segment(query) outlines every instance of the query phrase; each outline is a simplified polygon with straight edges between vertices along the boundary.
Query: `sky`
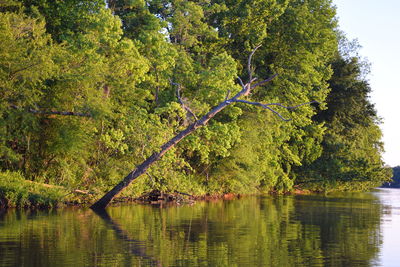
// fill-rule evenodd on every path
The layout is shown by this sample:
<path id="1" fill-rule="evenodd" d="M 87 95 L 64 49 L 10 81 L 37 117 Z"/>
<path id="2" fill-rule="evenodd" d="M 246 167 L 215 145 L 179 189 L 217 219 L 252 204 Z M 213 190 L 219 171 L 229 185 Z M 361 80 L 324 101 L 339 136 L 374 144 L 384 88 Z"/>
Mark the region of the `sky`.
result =
<path id="1" fill-rule="evenodd" d="M 383 120 L 383 124 L 380 125 L 383 132 L 383 141 L 385 145 L 385 151 L 383 158 L 386 164 L 393 167 L 400 165 L 400 0 L 332 0 L 337 8 L 337 14 L 340 29 L 345 32 L 348 40 L 357 39 L 362 48 L 359 55 L 366 58 L 371 64 L 371 74 L 367 77 L 373 91 L 371 95 L 371 102 L 375 104 L 378 114 Z"/>

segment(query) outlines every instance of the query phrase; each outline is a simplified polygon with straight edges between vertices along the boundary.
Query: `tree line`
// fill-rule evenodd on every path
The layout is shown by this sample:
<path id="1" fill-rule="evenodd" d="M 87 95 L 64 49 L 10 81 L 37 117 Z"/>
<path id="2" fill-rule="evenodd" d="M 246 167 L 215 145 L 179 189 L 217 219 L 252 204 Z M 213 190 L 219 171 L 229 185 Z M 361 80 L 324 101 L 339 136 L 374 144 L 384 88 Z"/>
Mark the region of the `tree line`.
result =
<path id="1" fill-rule="evenodd" d="M 164 155 L 145 175 L 123 192 L 130 196 L 153 190 L 166 192 L 175 190 L 196 194 L 248 193 L 274 191 L 289 191 L 296 187 L 322 191 L 337 189 L 344 190 L 359 190 L 374 187 L 390 178 L 390 172 L 383 167 L 381 133 L 376 112 L 368 97 L 371 89 L 365 76 L 368 69 L 357 53 L 356 44 L 347 41 L 338 27 L 334 4 L 328 0 L 242 0 L 238 1 L 206 0 L 187 1 L 181 0 L 129 0 L 89 1 L 7 0 L 0 3 L 0 169 L 4 172 L 20 172 L 26 179 L 73 188 L 82 188 L 103 192 L 120 181 L 125 175 L 179 132 L 207 113 L 212 107 L 243 89 L 237 77 L 245 79 L 249 72 L 248 56 L 256 46 L 262 45 L 253 56 L 250 73 L 260 80 L 277 75 L 271 82 L 260 85 L 244 97 L 245 101 L 263 103 L 280 103 L 287 106 L 314 101 L 319 103 L 288 110 L 276 105 L 271 112 L 243 103 L 223 109 L 208 125 L 188 136 Z"/>

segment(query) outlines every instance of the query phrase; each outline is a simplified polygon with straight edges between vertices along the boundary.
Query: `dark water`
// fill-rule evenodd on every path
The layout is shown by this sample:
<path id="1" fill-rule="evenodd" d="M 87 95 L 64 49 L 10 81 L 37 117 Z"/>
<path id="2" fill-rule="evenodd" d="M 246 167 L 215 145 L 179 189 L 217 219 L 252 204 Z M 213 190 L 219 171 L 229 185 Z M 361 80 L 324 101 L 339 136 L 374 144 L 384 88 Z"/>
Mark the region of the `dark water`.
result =
<path id="1" fill-rule="evenodd" d="M 0 215 L 0 266 L 216 266 L 389 266 L 400 266 L 400 261 L 395 260 L 400 256 L 400 190 L 392 189 L 383 189 L 371 193 L 343 194 L 319 196 L 250 197 L 232 201 L 223 201 L 207 203 L 197 203 L 193 206 L 161 207 L 135 205 L 108 208 L 108 213 L 98 214 L 86 209 L 73 209 L 29 212 L 12 210 Z"/>

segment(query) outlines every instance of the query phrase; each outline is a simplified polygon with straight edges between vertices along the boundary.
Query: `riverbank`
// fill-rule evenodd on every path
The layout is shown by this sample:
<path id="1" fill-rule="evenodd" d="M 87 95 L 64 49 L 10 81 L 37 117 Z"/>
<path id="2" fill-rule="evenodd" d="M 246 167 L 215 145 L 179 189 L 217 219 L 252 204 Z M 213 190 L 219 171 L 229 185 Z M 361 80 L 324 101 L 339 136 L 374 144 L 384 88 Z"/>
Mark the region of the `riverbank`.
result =
<path id="1" fill-rule="evenodd" d="M 25 180 L 21 174 L 14 172 L 0 172 L 0 208 L 18 207 L 25 208 L 30 208 L 34 207 L 39 208 L 49 208 L 54 207 L 60 204 L 60 200 L 69 192 L 62 187 L 36 183 L 31 181 Z"/>
<path id="2" fill-rule="evenodd" d="M 103 190 L 98 189 L 93 191 L 67 188 L 62 186 L 43 183 L 27 180 L 18 172 L 0 172 L 0 209 L 13 208 L 50 208 L 66 206 L 87 206 L 93 203 L 104 194 Z M 192 204 L 197 201 L 207 201 L 230 200 L 241 198 L 243 196 L 258 194 L 289 194 L 300 195 L 338 191 L 350 191 L 340 184 L 336 184 L 336 190 L 321 190 L 321 188 L 316 187 L 312 189 L 308 189 L 298 186 L 294 186 L 292 190 L 285 192 L 266 191 L 257 193 L 250 194 L 221 193 L 192 195 L 187 192 L 181 192 L 177 191 L 169 192 L 162 192 L 158 190 L 152 190 L 136 196 L 123 195 L 114 199 L 113 204 L 127 203 L 129 202 L 134 203 L 156 205 L 173 205 Z M 365 186 L 359 185 L 359 189 L 366 189 Z"/>
<path id="3" fill-rule="evenodd" d="M 23 175 L 17 172 L 0 172 L 0 209 L 15 208 L 50 208 L 68 206 L 86 206 L 92 204 L 104 194 L 101 190 L 95 191 L 83 190 L 68 188 L 62 186 L 43 183 L 34 181 L 26 180 Z M 121 196 L 114 199 L 112 203 L 114 204 L 131 202 L 134 203 L 158 205 L 167 204 L 179 205 L 184 204 L 192 204 L 197 201 L 205 200 L 206 201 L 223 199 L 228 200 L 239 198 L 242 195 L 233 193 L 223 194 L 216 194 L 192 195 L 185 192 L 173 191 L 175 192 L 161 192 L 158 190 L 153 190 L 135 197 L 125 196 Z"/>
<path id="4" fill-rule="evenodd" d="M 70 206 L 86 206 L 91 204 L 97 199 L 101 197 L 101 194 L 91 193 L 80 190 L 69 190 L 59 186 L 37 183 L 25 180 L 20 177 L 16 177 L 4 179 L 0 179 L 0 209 L 15 208 L 50 208 Z M 153 191 L 145 193 L 138 197 L 130 197 L 124 196 L 115 198 L 111 204 L 112 205 L 123 203 L 136 203 L 148 205 L 172 205 L 193 204 L 197 201 L 206 201 L 229 200 L 238 199 L 242 195 L 233 193 L 223 194 L 217 194 L 211 195 L 209 194 L 196 196 L 177 191 L 168 193 L 153 190 Z"/>
<path id="5" fill-rule="evenodd" d="M 11 179 L 2 179 L 0 182 L 0 209 L 15 208 L 54 208 L 70 206 L 88 206 L 96 200 L 101 197 L 101 194 L 91 193 L 80 190 L 69 190 L 60 186 L 37 183 L 25 180 L 20 177 L 15 177 Z M 115 198 L 110 205 L 117 205 L 123 203 L 134 203 L 148 205 L 191 205 L 198 201 L 214 201 L 239 199 L 247 195 L 230 193 L 220 194 L 191 195 L 187 193 L 175 191 L 167 193 L 154 190 L 149 192 L 145 193 L 138 197 L 130 197 L 124 196 Z M 284 194 L 311 194 L 312 192 L 305 190 L 296 189 Z M 273 192 L 269 192 L 269 194 L 278 194 Z"/>
<path id="6" fill-rule="evenodd" d="M 0 172 L 0 209 L 15 208 L 50 208 L 66 206 L 85 206 L 90 204 L 102 196 L 103 192 L 91 192 L 83 190 L 65 188 L 65 187 L 26 180 L 20 173 L 12 172 Z M 124 196 L 115 198 L 112 204 L 125 203 L 130 202 L 135 203 L 156 205 L 171 204 L 175 205 L 188 204 L 192 204 L 197 201 L 230 200 L 240 198 L 241 194 L 226 193 L 228 194 L 215 194 L 193 195 L 183 192 L 176 191 L 167 193 L 157 190 L 153 190 L 143 194 L 138 197 L 130 197 Z"/>

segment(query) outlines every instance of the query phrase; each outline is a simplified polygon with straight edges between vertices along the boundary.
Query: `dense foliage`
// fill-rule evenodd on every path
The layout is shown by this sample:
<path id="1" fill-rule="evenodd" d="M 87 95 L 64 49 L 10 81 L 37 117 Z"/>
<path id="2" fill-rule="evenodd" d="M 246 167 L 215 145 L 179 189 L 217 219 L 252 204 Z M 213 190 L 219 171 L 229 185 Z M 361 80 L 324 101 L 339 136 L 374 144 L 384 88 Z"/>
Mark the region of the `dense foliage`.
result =
<path id="1" fill-rule="evenodd" d="M 194 120 L 176 100 L 174 83 L 180 83 L 185 104 L 200 116 L 224 98 L 229 90 L 234 93 L 240 90 L 236 77 L 247 78 L 247 56 L 256 45 L 263 44 L 252 60 L 255 77 L 266 78 L 276 73 L 280 76 L 272 82 L 261 87 L 248 98 L 260 102 L 278 102 L 289 105 L 316 100 L 320 105 L 302 107 L 290 112 L 279 110 L 285 117 L 293 119 L 287 123 L 267 111 L 247 106 L 236 105 L 222 112 L 207 126 L 189 137 L 167 154 L 125 193 L 136 194 L 153 189 L 164 191 L 179 190 L 195 194 L 232 192 L 245 193 L 263 190 L 289 191 L 296 184 L 309 184 L 318 189 L 334 188 L 338 182 L 348 182 L 346 187 L 352 189 L 353 180 L 367 188 L 386 180 L 389 175 L 382 169 L 380 135 L 375 110 L 368 100 L 369 86 L 360 75 L 362 66 L 356 57 L 349 58 L 339 51 L 335 9 L 330 0 L 266 0 L 248 1 L 198 0 L 194 1 L 172 0 L 130 0 L 89 1 L 7 0 L 0 2 L 0 165 L 1 171 L 20 171 L 27 179 L 70 187 L 103 191 L 118 180 L 170 138 Z"/>
<path id="2" fill-rule="evenodd" d="M 393 168 L 393 175 L 392 180 L 384 184 L 383 187 L 387 187 L 400 188 L 400 166 L 397 166 Z"/>
<path id="3" fill-rule="evenodd" d="M 322 141 L 322 154 L 318 159 L 301 167 L 298 181 L 306 183 L 321 184 L 326 187 L 341 188 L 352 188 L 366 189 L 379 186 L 390 177 L 391 173 L 389 168 L 382 168 L 382 162 L 380 157 L 384 145 L 380 142 L 381 132 L 378 126 L 379 119 L 373 106 L 369 101 L 368 96 L 371 90 L 370 86 L 363 76 L 362 65 L 357 57 L 348 57 L 338 56 L 332 63 L 333 74 L 329 82 L 331 90 L 326 100 L 328 109 L 320 111 L 314 116 L 314 120 L 325 124 L 326 129 Z"/>

